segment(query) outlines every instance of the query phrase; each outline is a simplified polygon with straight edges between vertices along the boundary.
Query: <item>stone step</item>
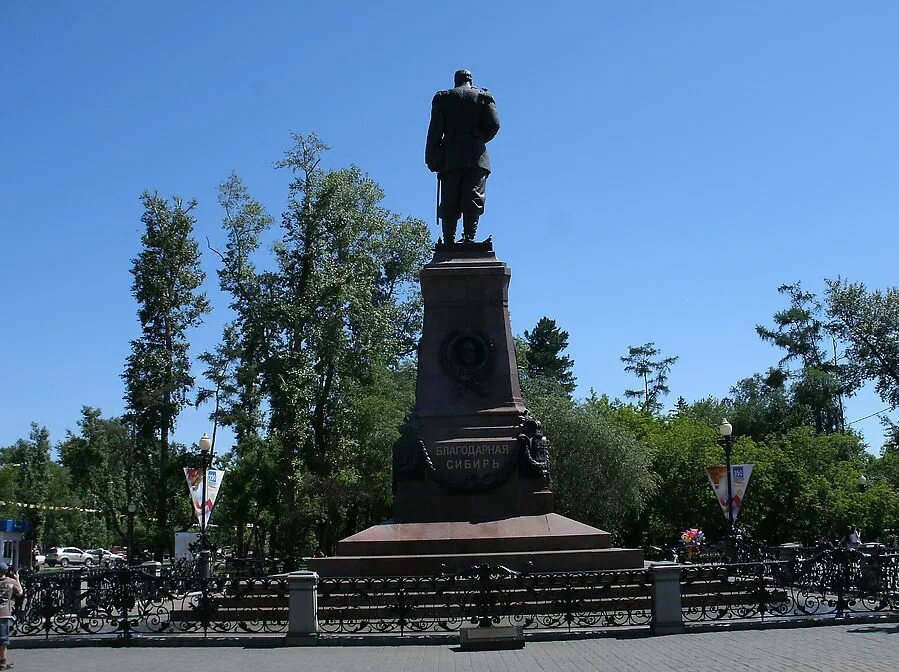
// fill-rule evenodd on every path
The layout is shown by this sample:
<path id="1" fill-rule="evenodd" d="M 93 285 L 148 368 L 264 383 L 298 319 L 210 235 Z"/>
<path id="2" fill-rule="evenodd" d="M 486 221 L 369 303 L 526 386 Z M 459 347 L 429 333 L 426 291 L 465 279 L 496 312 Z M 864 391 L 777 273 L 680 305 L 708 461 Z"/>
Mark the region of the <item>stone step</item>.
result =
<path id="1" fill-rule="evenodd" d="M 495 552 L 516 553 L 540 551 L 602 549 L 611 547 L 611 537 L 609 533 L 554 513 L 544 515 L 526 516 L 484 521 L 386 523 L 371 527 L 338 543 L 338 556 L 428 555 Z"/>
<path id="2" fill-rule="evenodd" d="M 463 572 L 476 565 L 482 564 L 499 565 L 520 572 L 562 572 L 643 568 L 643 552 L 639 549 L 604 548 L 598 549 L 539 551 L 528 553 L 470 553 L 423 555 L 341 556 L 309 559 L 310 569 L 325 577 L 382 576 L 430 576 L 448 572 Z"/>

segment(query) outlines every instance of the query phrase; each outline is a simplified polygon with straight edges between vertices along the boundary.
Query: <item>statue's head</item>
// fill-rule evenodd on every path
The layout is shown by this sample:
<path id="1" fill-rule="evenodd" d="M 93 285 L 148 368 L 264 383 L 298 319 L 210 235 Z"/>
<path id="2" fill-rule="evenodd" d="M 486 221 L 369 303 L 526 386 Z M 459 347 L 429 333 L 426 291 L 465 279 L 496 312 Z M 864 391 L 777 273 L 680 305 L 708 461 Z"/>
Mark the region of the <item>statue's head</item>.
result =
<path id="1" fill-rule="evenodd" d="M 454 86 L 460 86 L 466 82 L 470 84 L 472 83 L 472 75 L 470 71 L 466 69 L 459 69 L 454 74 Z"/>

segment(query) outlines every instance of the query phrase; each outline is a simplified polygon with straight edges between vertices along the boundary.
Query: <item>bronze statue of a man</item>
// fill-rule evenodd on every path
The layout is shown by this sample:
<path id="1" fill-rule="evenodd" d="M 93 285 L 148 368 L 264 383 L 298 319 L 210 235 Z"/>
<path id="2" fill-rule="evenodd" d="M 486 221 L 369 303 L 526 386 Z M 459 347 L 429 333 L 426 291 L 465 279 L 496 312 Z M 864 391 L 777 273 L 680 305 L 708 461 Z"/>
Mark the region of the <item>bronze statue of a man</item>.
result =
<path id="1" fill-rule="evenodd" d="M 488 91 L 472 85 L 472 76 L 469 70 L 459 70 L 454 75 L 454 88 L 436 93 L 433 99 L 424 160 L 428 168 L 438 174 L 442 191 L 438 212 L 442 225 L 444 243 L 453 244 L 460 213 L 463 218 L 463 242 L 474 242 L 479 217 L 484 211 L 487 178 L 490 173 L 490 163 L 486 145 L 498 132 L 500 125 L 494 99 Z"/>

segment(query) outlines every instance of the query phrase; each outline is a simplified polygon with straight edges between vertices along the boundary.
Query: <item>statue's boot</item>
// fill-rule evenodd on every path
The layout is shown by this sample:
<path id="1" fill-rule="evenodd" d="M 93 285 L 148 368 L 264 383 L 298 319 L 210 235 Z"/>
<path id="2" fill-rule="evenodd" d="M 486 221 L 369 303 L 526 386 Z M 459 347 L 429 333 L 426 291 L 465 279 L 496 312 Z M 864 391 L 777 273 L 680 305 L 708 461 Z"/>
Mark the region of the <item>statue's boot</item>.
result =
<path id="1" fill-rule="evenodd" d="M 455 244 L 455 237 L 458 219 L 442 219 L 441 221 L 442 225 L 443 239 L 444 244 L 451 245 Z"/>
<path id="2" fill-rule="evenodd" d="M 478 223 L 478 217 L 472 217 L 467 215 L 463 215 L 463 242 L 474 242 L 475 240 Z"/>

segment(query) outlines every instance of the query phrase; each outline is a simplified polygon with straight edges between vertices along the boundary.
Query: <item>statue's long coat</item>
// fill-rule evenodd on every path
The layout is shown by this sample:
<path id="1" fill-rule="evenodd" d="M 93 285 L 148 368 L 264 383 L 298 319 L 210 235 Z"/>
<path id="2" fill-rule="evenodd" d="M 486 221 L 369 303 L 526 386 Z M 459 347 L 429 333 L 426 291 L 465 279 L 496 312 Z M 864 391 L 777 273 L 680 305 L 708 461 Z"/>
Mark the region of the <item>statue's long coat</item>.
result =
<path id="1" fill-rule="evenodd" d="M 490 172 L 490 162 L 486 144 L 495 137 L 500 127 L 495 101 L 487 89 L 460 86 L 452 89 L 438 92 L 433 98 L 431 116 L 426 142 L 425 161 L 429 168 L 435 172 L 480 168 Z"/>

